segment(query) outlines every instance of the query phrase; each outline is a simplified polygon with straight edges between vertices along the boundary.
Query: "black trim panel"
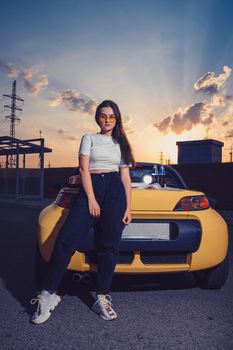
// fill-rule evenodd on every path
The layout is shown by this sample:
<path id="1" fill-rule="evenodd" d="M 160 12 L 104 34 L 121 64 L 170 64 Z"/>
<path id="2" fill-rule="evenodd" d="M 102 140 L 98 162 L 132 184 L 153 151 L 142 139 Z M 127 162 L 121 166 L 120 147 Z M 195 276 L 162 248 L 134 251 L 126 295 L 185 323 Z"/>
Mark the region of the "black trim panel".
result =
<path id="1" fill-rule="evenodd" d="M 170 240 L 154 240 L 142 239 L 134 240 L 128 239 L 126 240 L 122 239 L 120 243 L 120 252 L 140 251 L 147 252 L 145 251 L 162 252 L 168 252 L 190 253 L 194 252 L 198 250 L 200 244 L 202 231 L 201 230 L 201 226 L 199 222 L 195 220 L 186 220 L 182 219 L 178 220 L 168 220 L 146 219 L 133 219 L 132 222 L 135 223 L 153 223 L 170 223 Z M 95 250 L 95 233 L 98 234 L 98 226 L 95 227 L 90 229 L 90 230 L 86 236 L 86 238 L 76 249 L 80 252 L 88 252 Z"/>
<path id="2" fill-rule="evenodd" d="M 132 240 L 129 239 L 125 240 L 121 239 L 120 250 L 123 251 L 136 250 L 140 251 L 175 252 L 180 252 L 191 253 L 197 251 L 199 247 L 201 238 L 201 226 L 199 222 L 195 220 L 172 220 L 140 219 L 136 219 L 131 222 L 146 223 L 164 223 L 170 223 L 170 240 L 142 240 L 144 239 Z"/>
<path id="3" fill-rule="evenodd" d="M 165 253 L 161 252 L 157 253 L 153 252 L 141 252 L 140 257 L 143 264 L 185 264 L 186 262 L 186 254 L 182 253 L 175 253 L 177 254 L 171 253 Z"/>

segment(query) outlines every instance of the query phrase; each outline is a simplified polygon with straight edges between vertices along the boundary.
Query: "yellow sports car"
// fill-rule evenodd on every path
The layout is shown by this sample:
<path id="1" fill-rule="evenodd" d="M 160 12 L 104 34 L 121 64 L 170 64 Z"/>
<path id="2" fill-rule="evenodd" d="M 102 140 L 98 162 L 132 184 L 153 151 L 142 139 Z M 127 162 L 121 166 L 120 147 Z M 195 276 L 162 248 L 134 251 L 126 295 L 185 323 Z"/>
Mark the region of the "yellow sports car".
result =
<path id="1" fill-rule="evenodd" d="M 193 272 L 199 286 L 203 288 L 219 288 L 225 283 L 228 273 L 228 230 L 226 222 L 211 206 L 208 199 L 203 192 L 187 189 L 185 183 L 179 174 L 172 166 L 150 163 L 142 163 L 138 162 L 134 168 L 130 168 L 130 173 L 132 184 L 132 222 L 125 227 L 122 235 L 119 259 L 114 273 L 127 274 L 141 274 L 172 273 L 185 271 Z M 57 236 L 68 214 L 73 200 L 80 190 L 80 180 L 77 169 L 78 184 L 74 185 L 67 183 L 62 187 L 55 201 L 47 207 L 40 213 L 38 239 L 37 268 L 39 272 L 42 263 L 48 262 Z M 80 277 L 96 270 L 95 234 L 98 234 L 98 227 L 94 227 L 89 232 L 82 246 L 72 257 L 68 269 L 78 272 Z"/>

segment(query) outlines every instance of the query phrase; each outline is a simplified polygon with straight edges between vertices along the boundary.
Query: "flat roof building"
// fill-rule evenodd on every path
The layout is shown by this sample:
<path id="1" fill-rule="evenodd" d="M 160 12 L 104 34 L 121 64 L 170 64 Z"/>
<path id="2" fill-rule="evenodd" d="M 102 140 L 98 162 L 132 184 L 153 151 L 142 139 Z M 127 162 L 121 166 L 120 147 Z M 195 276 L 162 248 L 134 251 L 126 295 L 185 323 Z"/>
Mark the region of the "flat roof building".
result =
<path id="1" fill-rule="evenodd" d="M 224 145 L 224 143 L 213 139 L 204 139 L 206 140 L 184 141 L 179 141 L 175 143 L 178 147 L 178 164 L 183 164 L 204 163 L 222 163 L 222 148 Z"/>

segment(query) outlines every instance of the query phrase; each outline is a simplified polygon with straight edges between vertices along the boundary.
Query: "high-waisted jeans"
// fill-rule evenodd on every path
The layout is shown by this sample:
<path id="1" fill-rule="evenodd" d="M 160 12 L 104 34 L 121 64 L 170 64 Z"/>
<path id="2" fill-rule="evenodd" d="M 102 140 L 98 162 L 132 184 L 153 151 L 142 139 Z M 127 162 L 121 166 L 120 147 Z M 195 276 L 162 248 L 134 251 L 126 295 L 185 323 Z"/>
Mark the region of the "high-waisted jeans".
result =
<path id="1" fill-rule="evenodd" d="M 104 294 L 108 294 L 110 290 L 112 279 L 117 261 L 121 237 L 125 225 L 122 221 L 124 213 L 126 209 L 126 196 L 125 189 L 120 177 L 120 173 L 116 172 L 109 172 L 107 173 L 99 173 L 91 174 L 91 178 L 95 197 L 100 207 L 100 217 L 94 217 L 90 215 L 87 196 L 82 186 L 80 191 L 61 230 L 56 240 L 55 244 L 48 266 L 43 285 L 43 288 L 51 292 L 56 291 L 62 279 L 64 273 L 70 261 L 72 256 L 78 248 L 85 236 L 94 224 L 98 221 L 98 235 L 96 239 L 97 243 L 97 270 L 98 288 L 97 293 Z"/>

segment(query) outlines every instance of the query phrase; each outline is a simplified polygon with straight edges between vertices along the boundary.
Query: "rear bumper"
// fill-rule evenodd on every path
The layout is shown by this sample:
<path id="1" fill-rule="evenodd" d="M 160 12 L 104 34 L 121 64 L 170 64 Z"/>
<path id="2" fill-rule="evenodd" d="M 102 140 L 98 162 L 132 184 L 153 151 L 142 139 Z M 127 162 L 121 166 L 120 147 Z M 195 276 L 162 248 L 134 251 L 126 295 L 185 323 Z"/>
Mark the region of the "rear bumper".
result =
<path id="1" fill-rule="evenodd" d="M 186 255 L 186 262 L 178 264 L 173 263 L 161 264 L 144 264 L 141 259 L 140 252 L 133 252 L 133 259 L 131 263 L 118 263 L 115 269 L 115 273 L 126 274 L 150 273 L 162 273 L 175 272 L 190 271 L 190 262 L 191 254 Z M 73 257 L 67 269 L 83 272 L 97 272 L 97 267 L 96 263 L 87 262 L 90 256 L 83 253 L 76 252 Z"/>
<path id="2" fill-rule="evenodd" d="M 130 225 L 134 224 L 135 225 L 143 223 L 143 225 L 150 224 L 160 224 L 162 223 L 169 224 L 169 239 L 122 239 L 120 245 L 120 249 L 118 261 L 115 271 L 117 273 L 145 273 L 168 272 L 188 271 L 190 267 L 191 253 L 196 252 L 200 246 L 201 236 L 202 235 L 200 222 L 196 220 L 174 219 L 170 220 L 146 219 L 133 219 Z M 83 267 L 83 271 L 96 271 L 96 267 L 97 257 L 95 247 L 95 234 L 99 234 L 93 229 L 91 229 L 83 245 L 75 255 L 81 259 L 79 261 Z"/>
<path id="3" fill-rule="evenodd" d="M 226 223 L 221 216 L 212 209 L 191 213 L 177 212 L 138 212 L 136 211 L 132 212 L 133 219 L 132 222 L 144 223 L 149 222 L 171 223 L 170 240 L 145 240 L 141 239 L 133 240 L 121 240 L 119 261 L 116 266 L 115 272 L 131 274 L 138 273 L 156 273 L 186 271 L 195 271 L 212 267 L 223 261 L 226 255 L 228 247 L 228 232 Z M 42 256 L 46 262 L 49 260 L 53 246 L 59 231 L 69 213 L 54 204 L 44 209 L 40 215 L 39 222 L 39 244 Z M 94 241 L 94 232 L 93 229 L 88 232 L 87 238 L 83 245 L 82 249 L 74 254 L 67 269 L 78 271 L 96 271 L 96 267 L 95 258 L 93 261 Z"/>

